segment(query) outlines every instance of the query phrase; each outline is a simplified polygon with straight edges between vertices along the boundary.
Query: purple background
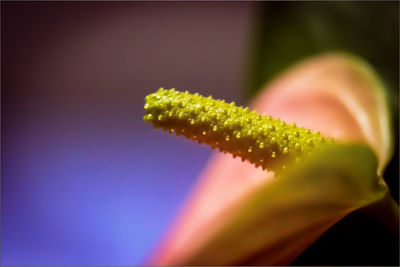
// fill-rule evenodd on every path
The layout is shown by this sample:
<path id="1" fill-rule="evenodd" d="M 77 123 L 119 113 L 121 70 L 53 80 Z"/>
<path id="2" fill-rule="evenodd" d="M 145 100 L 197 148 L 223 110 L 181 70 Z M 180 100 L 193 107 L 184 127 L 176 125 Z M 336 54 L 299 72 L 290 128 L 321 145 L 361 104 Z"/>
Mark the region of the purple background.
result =
<path id="1" fill-rule="evenodd" d="M 196 180 L 210 153 L 210 149 L 165 134 L 142 121 L 144 96 L 162 87 L 193 91 L 242 103 L 247 60 L 247 54 L 254 3 L 145 3 L 139 2 L 101 3 L 70 2 L 66 3 L 2 2 L 2 167 L 1 196 L 1 265 L 67 266 L 78 265 L 140 265 L 165 231 Z"/>

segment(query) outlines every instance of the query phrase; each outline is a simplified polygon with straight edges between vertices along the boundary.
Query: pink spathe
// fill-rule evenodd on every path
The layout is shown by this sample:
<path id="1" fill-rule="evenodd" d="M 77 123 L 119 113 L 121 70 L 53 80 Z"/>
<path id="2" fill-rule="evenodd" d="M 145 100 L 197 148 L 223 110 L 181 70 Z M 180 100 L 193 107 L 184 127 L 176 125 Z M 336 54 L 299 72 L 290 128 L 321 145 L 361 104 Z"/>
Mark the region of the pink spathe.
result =
<path id="1" fill-rule="evenodd" d="M 385 108 L 385 101 L 383 93 L 373 87 L 380 85 L 365 65 L 358 62 L 351 56 L 340 54 L 326 54 L 301 62 L 267 85 L 253 101 L 252 107 L 259 112 L 298 126 L 321 132 L 323 136 L 332 137 L 339 142 L 356 142 L 368 144 L 378 156 L 378 173 L 382 170 L 390 156 L 390 142 L 388 112 Z M 239 208 L 238 207 L 260 189 L 268 186 L 276 178 L 274 173 L 265 171 L 230 155 L 215 153 L 200 177 L 197 184 L 173 226 L 150 260 L 150 265 L 184 265 L 230 222 Z M 261 243 L 271 250 L 267 259 L 260 260 L 264 264 L 288 264 L 293 260 L 323 233 L 336 222 L 352 210 L 346 209 L 323 217 L 308 220 L 302 218 L 292 223 L 299 223 L 302 231 L 283 229 L 276 225 L 276 231 L 272 231 L 267 240 L 253 240 L 254 244 L 230 244 L 232 254 L 239 253 L 236 248 L 245 247 L 252 254 Z M 210 257 L 210 263 L 205 258 L 203 262 L 213 265 L 232 263 L 229 259 L 223 259 L 225 254 L 218 255 L 218 250 Z M 291 236 L 305 231 L 310 233 L 301 237 L 290 239 Z M 285 239 L 291 240 L 290 244 L 283 244 Z M 289 197 L 283 200 L 287 206 Z M 244 243 L 250 240 L 243 238 Z M 286 247 L 281 251 L 282 246 Z"/>

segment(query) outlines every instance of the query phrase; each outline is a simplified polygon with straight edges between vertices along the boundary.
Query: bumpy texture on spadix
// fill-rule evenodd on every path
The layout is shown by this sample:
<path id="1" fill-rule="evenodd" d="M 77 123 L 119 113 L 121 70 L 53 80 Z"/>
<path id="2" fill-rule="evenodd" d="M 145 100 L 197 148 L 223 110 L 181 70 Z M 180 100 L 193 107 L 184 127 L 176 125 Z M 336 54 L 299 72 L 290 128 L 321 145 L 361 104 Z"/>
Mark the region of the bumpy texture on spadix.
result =
<path id="1" fill-rule="evenodd" d="M 209 145 L 213 148 L 218 148 L 223 152 L 231 153 L 234 157 L 238 156 L 262 168 L 277 172 L 286 168 L 286 165 L 292 161 L 298 161 L 315 151 L 333 143 L 332 139 L 323 138 L 320 134 L 303 128 L 299 128 L 294 124 L 288 124 L 278 119 L 274 119 L 269 116 L 260 115 L 248 108 L 237 107 L 233 102 L 229 104 L 222 100 L 214 100 L 211 96 L 205 97 L 195 94 L 178 92 L 173 89 L 167 91 L 162 88 L 155 93 L 146 96 L 145 112 L 144 121 L 153 123 L 155 128 L 161 128 L 177 135 L 183 135 L 187 138 Z"/>

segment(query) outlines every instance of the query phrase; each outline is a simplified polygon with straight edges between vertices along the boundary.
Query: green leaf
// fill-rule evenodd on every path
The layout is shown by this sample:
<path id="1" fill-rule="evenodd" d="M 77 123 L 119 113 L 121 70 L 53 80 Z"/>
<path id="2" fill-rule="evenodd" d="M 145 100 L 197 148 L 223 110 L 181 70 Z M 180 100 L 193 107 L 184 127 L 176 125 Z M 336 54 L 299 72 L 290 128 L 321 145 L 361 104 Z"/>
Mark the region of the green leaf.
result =
<path id="1" fill-rule="evenodd" d="M 387 187 L 381 179 L 375 175 L 377 164 L 376 156 L 368 147 L 360 145 L 340 145 L 315 154 L 303 163 L 293 166 L 286 172 L 263 186 L 258 187 L 236 206 L 231 218 L 194 254 L 183 260 L 182 264 L 189 265 L 223 265 L 242 264 L 283 265 L 288 264 L 330 227 L 344 216 L 357 209 L 375 202 L 383 197 L 387 191 Z"/>

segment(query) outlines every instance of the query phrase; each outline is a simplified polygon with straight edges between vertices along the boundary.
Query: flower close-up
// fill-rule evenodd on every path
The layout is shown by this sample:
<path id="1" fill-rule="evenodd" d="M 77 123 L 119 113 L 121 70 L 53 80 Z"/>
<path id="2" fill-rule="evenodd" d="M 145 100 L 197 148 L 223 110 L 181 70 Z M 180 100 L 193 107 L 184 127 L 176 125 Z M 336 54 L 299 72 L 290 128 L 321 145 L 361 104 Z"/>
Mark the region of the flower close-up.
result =
<path id="1" fill-rule="evenodd" d="M 254 100 L 250 110 L 202 96 L 162 89 L 146 98 L 144 120 L 153 123 L 156 128 L 160 128 L 210 146 L 231 155 L 215 154 L 200 178 L 196 187 L 168 234 L 151 259 L 149 264 L 160 265 L 260 265 L 288 265 L 332 225 L 351 212 L 391 195 L 381 174 L 391 156 L 393 147 L 389 112 L 383 87 L 373 70 L 367 63 L 351 55 L 332 53 L 318 56 L 299 63 L 282 74 L 268 85 Z M 395 210 L 397 204 L 392 200 Z"/>
<path id="2" fill-rule="evenodd" d="M 1 174 L 0 266 L 254 266 L 396 266 L 400 265 L 399 212 L 399 84 L 400 2 L 392 1 L 5 1 L 1 1 Z"/>

